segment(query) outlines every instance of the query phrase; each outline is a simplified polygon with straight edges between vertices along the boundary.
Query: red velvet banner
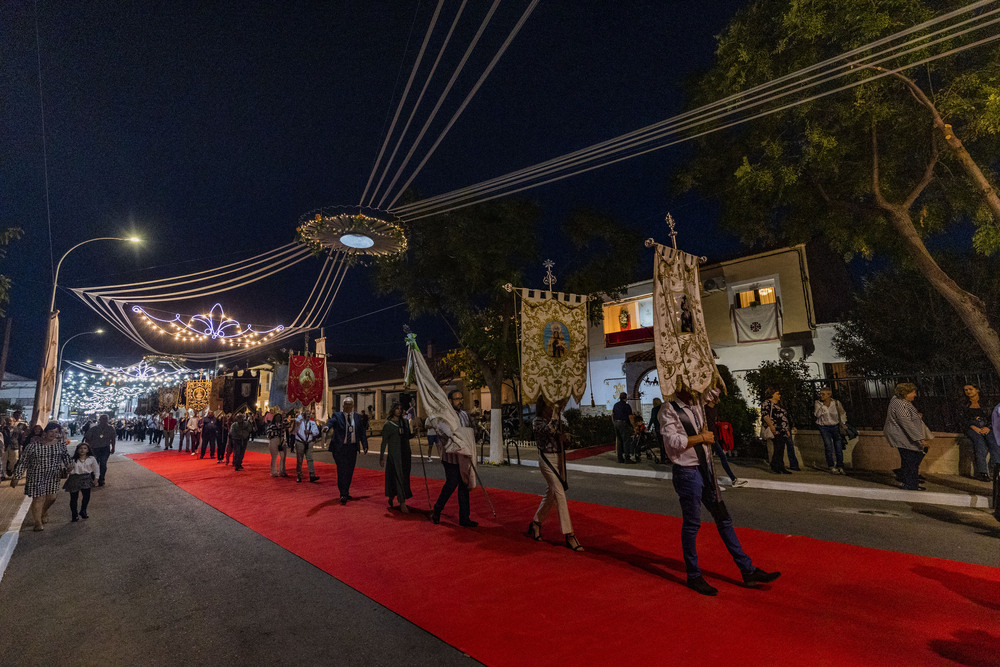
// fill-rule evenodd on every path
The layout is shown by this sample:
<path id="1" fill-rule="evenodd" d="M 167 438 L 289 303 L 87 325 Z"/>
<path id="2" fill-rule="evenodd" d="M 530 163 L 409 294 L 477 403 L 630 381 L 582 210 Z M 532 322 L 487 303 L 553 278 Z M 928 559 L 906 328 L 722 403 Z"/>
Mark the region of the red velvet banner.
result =
<path id="1" fill-rule="evenodd" d="M 307 357 L 299 355 L 291 355 L 289 362 L 289 373 L 287 385 L 287 397 L 289 402 L 301 401 L 303 407 L 321 401 L 325 385 L 325 360 L 321 357 Z"/>

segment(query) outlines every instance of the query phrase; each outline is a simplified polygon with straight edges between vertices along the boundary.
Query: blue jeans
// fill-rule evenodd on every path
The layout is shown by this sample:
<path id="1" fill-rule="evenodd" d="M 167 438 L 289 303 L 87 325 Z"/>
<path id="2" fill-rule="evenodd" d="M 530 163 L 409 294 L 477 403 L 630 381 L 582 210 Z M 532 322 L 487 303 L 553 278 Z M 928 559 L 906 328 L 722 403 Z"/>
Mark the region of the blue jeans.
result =
<path id="1" fill-rule="evenodd" d="M 824 445 L 826 461 L 828 467 L 843 467 L 843 457 L 842 436 L 839 429 L 839 425 L 818 425 L 818 426 Z"/>
<path id="2" fill-rule="evenodd" d="M 987 453 L 989 453 L 990 462 L 992 466 L 996 466 L 1000 465 L 1000 447 L 997 442 L 992 429 L 985 437 L 969 428 L 966 434 L 972 442 L 974 455 L 974 470 L 975 474 L 988 473 L 987 462 Z"/>
<path id="3" fill-rule="evenodd" d="M 701 507 L 703 503 L 715 520 L 719 534 L 741 572 L 751 572 L 754 568 L 751 559 L 743 550 L 737 537 L 731 519 L 722 503 L 716 502 L 707 488 L 697 467 L 686 467 L 674 465 L 673 470 L 673 485 L 679 497 L 682 511 L 681 541 L 683 554 L 688 580 L 702 576 L 698 564 L 696 545 L 697 536 L 701 523 Z"/>
<path id="4" fill-rule="evenodd" d="M 95 448 L 91 451 L 97 460 L 99 468 L 99 483 L 103 483 L 105 479 L 107 470 L 107 463 L 111 453 L 111 447 L 101 447 L 99 448 Z"/>
<path id="5" fill-rule="evenodd" d="M 737 478 L 734 474 L 729 465 L 727 456 L 719 441 L 714 441 L 712 446 L 714 453 L 718 456 L 725 471 L 732 481 L 736 481 Z M 662 444 L 662 439 L 659 440 Z"/>

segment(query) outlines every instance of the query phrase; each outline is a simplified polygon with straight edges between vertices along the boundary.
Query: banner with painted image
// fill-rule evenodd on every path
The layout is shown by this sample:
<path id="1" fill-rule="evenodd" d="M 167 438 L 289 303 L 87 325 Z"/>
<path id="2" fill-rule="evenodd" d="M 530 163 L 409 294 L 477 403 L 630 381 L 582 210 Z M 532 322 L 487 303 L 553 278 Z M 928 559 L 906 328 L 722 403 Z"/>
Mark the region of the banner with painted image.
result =
<path id="1" fill-rule="evenodd" d="M 587 296 L 545 291 L 522 289 L 521 330 L 521 379 L 522 401 L 529 404 L 542 395 L 551 403 L 559 403 L 571 397 L 579 403 L 586 389 L 587 370 Z"/>
<path id="2" fill-rule="evenodd" d="M 289 402 L 300 401 L 304 407 L 320 401 L 325 390 L 325 357 L 308 357 L 300 355 L 291 355 L 289 361 L 289 372 L 287 386 L 287 397 Z"/>
<path id="3" fill-rule="evenodd" d="M 654 310 L 654 350 L 661 393 L 665 399 L 674 396 L 678 391 L 685 390 L 698 397 L 714 387 L 725 388 L 718 372 L 706 330 L 702 308 L 698 257 L 663 245 L 655 245 L 653 306 Z"/>

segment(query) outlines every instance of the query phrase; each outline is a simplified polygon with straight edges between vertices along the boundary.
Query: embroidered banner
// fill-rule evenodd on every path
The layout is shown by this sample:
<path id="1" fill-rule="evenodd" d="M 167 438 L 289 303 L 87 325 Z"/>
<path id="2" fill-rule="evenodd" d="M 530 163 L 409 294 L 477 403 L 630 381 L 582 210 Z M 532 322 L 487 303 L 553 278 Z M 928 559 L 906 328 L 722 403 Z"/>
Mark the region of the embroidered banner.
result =
<path id="1" fill-rule="evenodd" d="M 289 361 L 289 372 L 287 386 L 287 395 L 289 402 L 300 401 L 303 407 L 321 401 L 325 384 L 325 357 L 307 357 L 299 355 L 291 355 Z"/>
<path id="2" fill-rule="evenodd" d="M 225 395 L 226 377 L 217 377 L 212 380 L 209 402 L 209 409 L 218 414 L 223 411 Z"/>
<path id="3" fill-rule="evenodd" d="M 715 364 L 705 326 L 700 294 L 699 261 L 696 256 L 658 244 L 655 248 L 654 285 L 654 349 L 661 393 L 666 400 L 684 388 L 696 398 L 712 388 L 724 386 Z"/>
<path id="4" fill-rule="evenodd" d="M 737 335 L 737 339 L 739 343 L 771 341 L 779 339 L 777 303 L 773 303 L 734 309 L 733 313 Z"/>
<path id="5" fill-rule="evenodd" d="M 231 383 L 227 383 L 226 388 L 227 395 L 225 399 L 231 401 L 231 409 L 225 410 L 230 413 L 242 411 L 250 411 L 256 407 L 259 391 L 259 373 L 248 370 L 236 374 Z"/>
<path id="6" fill-rule="evenodd" d="M 522 402 L 527 403 L 534 402 L 541 393 L 549 403 L 560 403 L 572 396 L 579 403 L 586 389 L 587 374 L 587 297 L 580 295 L 522 289 L 521 330 L 521 376 Z"/>
<path id="7" fill-rule="evenodd" d="M 185 394 L 185 405 L 189 410 L 200 411 L 206 409 L 209 404 L 209 394 L 211 390 L 211 380 L 193 380 L 186 383 Z"/>

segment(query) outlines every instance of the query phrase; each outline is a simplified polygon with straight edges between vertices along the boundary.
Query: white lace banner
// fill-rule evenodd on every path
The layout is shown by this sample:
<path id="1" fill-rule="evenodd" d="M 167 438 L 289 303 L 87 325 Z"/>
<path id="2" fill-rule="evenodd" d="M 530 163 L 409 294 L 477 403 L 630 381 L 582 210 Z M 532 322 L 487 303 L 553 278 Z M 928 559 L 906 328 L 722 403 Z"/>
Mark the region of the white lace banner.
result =
<path id="1" fill-rule="evenodd" d="M 653 301 L 654 309 L 654 349 L 661 393 L 665 399 L 672 398 L 678 391 L 687 390 L 696 398 L 714 387 L 725 387 L 716 367 L 705 326 L 700 293 L 699 257 L 658 244 L 655 248 L 654 285 Z"/>

